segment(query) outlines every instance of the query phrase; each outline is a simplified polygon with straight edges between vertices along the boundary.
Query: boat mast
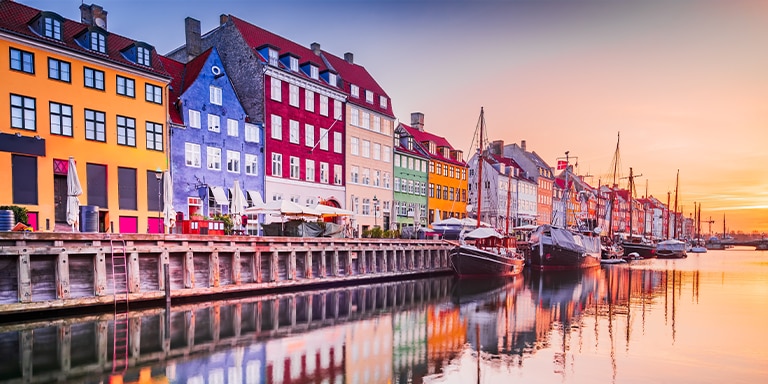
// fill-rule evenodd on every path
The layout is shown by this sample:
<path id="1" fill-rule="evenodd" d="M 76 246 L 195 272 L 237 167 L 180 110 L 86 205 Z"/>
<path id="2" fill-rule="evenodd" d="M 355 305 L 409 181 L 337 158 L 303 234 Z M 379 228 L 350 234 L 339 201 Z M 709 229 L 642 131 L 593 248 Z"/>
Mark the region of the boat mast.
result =
<path id="1" fill-rule="evenodd" d="M 565 190 L 563 196 L 563 228 L 568 228 L 567 223 L 568 199 L 569 195 L 568 176 L 569 150 L 565 152 L 566 157 L 565 174 L 565 183 L 564 188 Z"/>
<path id="2" fill-rule="evenodd" d="M 477 189 L 478 193 L 477 208 L 477 228 L 481 228 L 481 209 L 482 193 L 483 185 L 482 181 L 483 159 L 483 154 L 482 152 L 483 148 L 484 126 L 485 125 L 484 118 L 484 111 L 482 106 L 481 111 L 478 123 L 480 128 L 480 134 L 478 144 L 478 180 Z"/>
<path id="3" fill-rule="evenodd" d="M 509 235 L 510 233 L 509 229 L 510 221 L 510 216 L 511 194 L 511 177 L 512 171 L 511 167 L 507 169 L 508 177 L 508 183 L 506 211 L 505 213 L 506 219 L 506 234 Z"/>
<path id="4" fill-rule="evenodd" d="M 678 196 L 679 174 L 679 168 L 677 171 L 676 185 L 675 192 L 674 209 L 673 224 L 674 222 L 673 230 L 674 228 L 673 234 L 673 238 L 676 239 L 678 238 L 678 229 L 677 225 L 678 221 L 677 218 L 678 200 Z"/>
<path id="5" fill-rule="evenodd" d="M 611 188 L 610 200 L 609 209 L 610 207 L 609 218 L 609 237 L 612 238 L 613 236 L 613 208 L 615 201 L 615 192 L 618 186 L 617 181 L 617 175 L 619 171 L 620 167 L 619 149 L 620 139 L 620 131 L 617 134 L 617 143 L 614 155 L 613 162 L 613 184 Z"/>
<path id="6" fill-rule="evenodd" d="M 634 168 L 630 167 L 630 172 L 628 178 L 629 181 L 628 186 L 629 217 L 629 236 L 632 237 L 633 231 L 633 207 L 634 185 L 634 178 L 642 176 L 642 174 L 638 175 L 633 175 L 633 169 Z"/>

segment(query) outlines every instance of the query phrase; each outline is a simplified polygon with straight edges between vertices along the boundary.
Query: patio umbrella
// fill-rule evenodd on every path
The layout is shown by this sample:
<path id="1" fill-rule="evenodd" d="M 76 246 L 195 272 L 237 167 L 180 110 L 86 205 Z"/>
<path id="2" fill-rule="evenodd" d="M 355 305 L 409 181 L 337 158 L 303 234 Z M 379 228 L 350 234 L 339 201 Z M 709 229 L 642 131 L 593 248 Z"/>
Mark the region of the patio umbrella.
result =
<path id="1" fill-rule="evenodd" d="M 241 225 L 240 217 L 244 214 L 247 205 L 247 200 L 241 188 L 238 180 L 234 180 L 234 186 L 232 195 L 232 199 L 230 203 L 230 213 L 236 225 Z"/>
<path id="2" fill-rule="evenodd" d="M 73 157 L 69 157 L 67 176 L 67 223 L 72 226 L 73 233 L 79 220 L 79 208 L 80 204 L 78 196 L 82 194 L 82 189 L 77 172 L 75 162 Z"/>
<path id="3" fill-rule="evenodd" d="M 169 170 L 165 170 L 163 177 L 163 195 L 164 197 L 163 202 L 164 206 L 163 208 L 164 224 L 169 233 L 171 228 L 175 227 L 176 212 L 173 206 L 173 183 L 170 172 Z"/>
<path id="4" fill-rule="evenodd" d="M 315 210 L 319 213 L 324 217 L 345 216 L 353 216 L 355 212 L 322 204 L 318 204 L 311 208 Z"/>

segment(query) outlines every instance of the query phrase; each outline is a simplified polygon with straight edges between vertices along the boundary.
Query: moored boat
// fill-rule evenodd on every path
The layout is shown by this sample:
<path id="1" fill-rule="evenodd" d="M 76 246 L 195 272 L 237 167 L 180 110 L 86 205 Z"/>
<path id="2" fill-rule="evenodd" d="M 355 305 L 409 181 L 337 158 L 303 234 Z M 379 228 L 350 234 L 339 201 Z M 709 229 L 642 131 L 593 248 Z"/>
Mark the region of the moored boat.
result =
<path id="1" fill-rule="evenodd" d="M 552 270 L 575 269 L 595 267 L 600 265 L 600 242 L 598 237 L 592 237 L 549 225 L 540 225 L 531 235 L 531 250 L 526 257 L 526 262 L 532 269 L 541 270 Z"/>
<path id="2" fill-rule="evenodd" d="M 513 276 L 522 273 L 524 265 L 524 259 L 516 250 L 514 238 L 506 237 L 500 234 L 491 228 L 481 227 L 467 233 L 461 243 L 449 251 L 451 266 L 457 276 L 461 278 L 472 277 Z"/>
<path id="3" fill-rule="evenodd" d="M 622 242 L 622 246 L 625 254 L 636 253 L 641 257 L 645 259 L 657 257 L 656 256 L 657 249 L 656 244 L 644 237 L 635 235 L 630 237 L 626 239 Z"/>
<path id="4" fill-rule="evenodd" d="M 669 239 L 664 241 L 659 242 L 656 249 L 656 256 L 659 258 L 683 258 L 687 257 L 686 250 L 687 245 L 685 242 L 673 239 Z"/>

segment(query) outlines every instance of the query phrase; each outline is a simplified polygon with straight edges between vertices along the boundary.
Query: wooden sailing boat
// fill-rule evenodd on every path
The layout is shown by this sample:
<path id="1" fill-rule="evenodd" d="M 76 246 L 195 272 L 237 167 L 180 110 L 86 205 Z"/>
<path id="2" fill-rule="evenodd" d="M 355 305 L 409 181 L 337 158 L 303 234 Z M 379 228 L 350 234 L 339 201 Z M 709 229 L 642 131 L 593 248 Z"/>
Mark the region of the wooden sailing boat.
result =
<path id="1" fill-rule="evenodd" d="M 491 228 L 481 226 L 482 198 L 482 177 L 485 158 L 488 152 L 484 146 L 485 128 L 484 111 L 482 107 L 478 121 L 479 141 L 477 155 L 477 189 L 478 195 L 476 207 L 477 223 L 476 229 L 466 234 L 460 239 L 460 243 L 449 251 L 451 266 L 458 277 L 514 276 L 521 273 L 524 266 L 524 259 L 517 251 L 515 238 L 503 235 Z"/>
<path id="2" fill-rule="evenodd" d="M 701 239 L 701 203 L 698 204 L 698 208 L 696 208 L 696 203 L 694 203 L 695 216 L 696 224 L 696 236 L 694 236 L 694 243 L 691 248 L 690 252 L 695 253 L 706 253 L 707 249 L 704 245 L 703 239 Z"/>

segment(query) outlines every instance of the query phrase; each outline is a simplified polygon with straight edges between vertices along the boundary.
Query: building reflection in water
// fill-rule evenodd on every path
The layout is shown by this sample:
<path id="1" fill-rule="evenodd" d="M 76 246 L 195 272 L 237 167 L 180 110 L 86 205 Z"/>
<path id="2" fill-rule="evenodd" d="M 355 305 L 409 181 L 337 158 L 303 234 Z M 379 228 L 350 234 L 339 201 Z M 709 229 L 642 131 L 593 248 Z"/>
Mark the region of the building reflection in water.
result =
<path id="1" fill-rule="evenodd" d="M 174 306 L 169 314 L 157 308 L 131 312 L 129 323 L 129 368 L 124 374 L 112 375 L 113 314 L 67 318 L 18 324 L 0 324 L 0 381 L 14 383 L 65 381 L 97 383 L 414 383 L 458 377 L 457 382 L 474 381 L 489 371 L 503 371 L 524 366 L 526 360 L 544 348 L 554 350 L 552 371 L 566 376 L 574 348 L 583 348 L 582 334 L 586 326 L 594 327 L 594 338 L 609 338 L 614 373 L 617 368 L 613 349 L 619 336 L 629 350 L 634 323 L 645 327 L 645 311 L 663 306 L 674 336 L 675 304 L 684 281 L 696 287 L 696 273 L 613 267 L 585 271 L 532 273 L 505 280 L 456 280 L 444 277 L 254 297 Z M 599 334 L 607 321 L 608 336 Z"/>

